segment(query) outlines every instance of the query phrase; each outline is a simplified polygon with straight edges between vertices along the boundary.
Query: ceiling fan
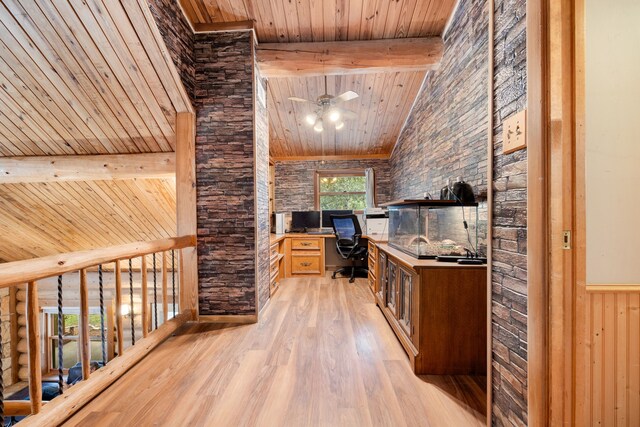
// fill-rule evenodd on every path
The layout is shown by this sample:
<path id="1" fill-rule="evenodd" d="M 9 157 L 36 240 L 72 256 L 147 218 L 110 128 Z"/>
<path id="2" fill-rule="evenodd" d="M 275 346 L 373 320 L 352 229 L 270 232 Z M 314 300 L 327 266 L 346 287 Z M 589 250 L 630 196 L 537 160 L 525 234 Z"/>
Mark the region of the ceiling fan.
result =
<path id="1" fill-rule="evenodd" d="M 309 114 L 305 117 L 305 121 L 317 132 L 322 132 L 326 122 L 334 123 L 336 131 L 342 129 L 345 125 L 344 120 L 353 119 L 357 117 L 356 113 L 350 110 L 338 106 L 338 104 L 349 101 L 358 97 L 359 95 L 352 91 L 348 91 L 336 96 L 329 95 L 327 88 L 327 76 L 324 76 L 324 85 L 325 87 L 324 94 L 320 96 L 314 101 L 296 97 L 289 97 L 288 99 L 294 102 L 307 103 L 315 104 L 315 111 Z"/>

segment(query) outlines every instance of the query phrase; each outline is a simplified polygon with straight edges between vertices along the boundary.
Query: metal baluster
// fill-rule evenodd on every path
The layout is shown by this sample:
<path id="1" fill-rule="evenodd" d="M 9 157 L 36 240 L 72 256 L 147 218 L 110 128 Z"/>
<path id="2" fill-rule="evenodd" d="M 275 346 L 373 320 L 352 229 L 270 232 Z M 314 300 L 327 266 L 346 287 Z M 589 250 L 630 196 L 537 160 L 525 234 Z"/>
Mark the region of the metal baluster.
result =
<path id="1" fill-rule="evenodd" d="M 58 278 L 57 298 L 58 320 L 57 324 L 58 326 L 58 381 L 59 393 L 63 395 L 64 384 L 63 371 L 64 367 L 63 350 L 64 323 L 63 321 L 64 317 L 63 312 L 63 290 L 62 275 L 59 275 Z"/>
<path id="2" fill-rule="evenodd" d="M 154 323 L 155 329 L 159 328 L 158 327 L 158 312 L 157 307 L 158 303 L 157 298 L 157 278 L 156 257 L 156 253 L 152 253 L 153 267 L 153 279 L 154 301 Z"/>
<path id="3" fill-rule="evenodd" d="M 105 325 L 104 298 L 103 275 L 102 264 L 98 265 L 99 287 L 99 299 L 100 313 L 101 335 L 101 339 L 102 357 L 103 367 L 107 362 L 107 350 L 106 346 Z"/>
<path id="4" fill-rule="evenodd" d="M 135 332 L 134 311 L 134 307 L 133 284 L 132 261 L 130 258 L 128 262 L 129 270 L 130 296 L 130 315 L 131 335 L 132 345 L 136 344 L 135 343 Z"/>
<path id="5" fill-rule="evenodd" d="M 175 317 L 176 313 L 176 287 L 175 266 L 175 251 L 171 249 L 171 255 L 172 277 L 172 308 L 173 316 L 171 317 Z"/>

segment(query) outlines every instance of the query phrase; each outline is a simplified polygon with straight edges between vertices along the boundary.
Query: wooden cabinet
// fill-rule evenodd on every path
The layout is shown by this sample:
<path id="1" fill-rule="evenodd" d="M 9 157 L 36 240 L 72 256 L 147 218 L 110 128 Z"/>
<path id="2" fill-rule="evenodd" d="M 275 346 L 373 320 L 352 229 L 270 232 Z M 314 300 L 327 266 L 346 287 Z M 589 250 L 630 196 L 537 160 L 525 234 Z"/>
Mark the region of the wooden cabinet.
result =
<path id="1" fill-rule="evenodd" d="M 397 316 L 400 325 L 403 329 L 407 336 L 411 338 L 413 334 L 412 327 L 412 309 L 414 292 L 413 294 L 413 285 L 417 280 L 417 275 L 413 270 L 409 269 L 404 266 L 400 266 L 398 278 L 398 305 Z"/>
<path id="2" fill-rule="evenodd" d="M 377 247 L 375 243 L 370 240 L 368 243 L 368 275 L 369 287 L 374 295 L 378 292 L 377 285 L 377 260 L 378 256 Z"/>
<path id="3" fill-rule="evenodd" d="M 376 301 L 408 355 L 415 374 L 456 374 L 486 375 L 486 341 L 487 321 L 486 266 L 467 266 L 413 258 L 384 244 L 379 244 L 378 248 Z"/>
<path id="4" fill-rule="evenodd" d="M 297 235 L 285 238 L 286 273 L 286 277 L 297 277 L 320 276 L 324 275 L 325 271 L 325 248 L 324 237 L 307 237 L 303 235 Z"/>
<path id="5" fill-rule="evenodd" d="M 284 256 L 281 252 L 281 242 L 273 242 L 270 247 L 270 296 L 272 296 L 278 289 L 281 276 L 281 266 Z"/>
<path id="6" fill-rule="evenodd" d="M 382 307 L 386 306 L 387 273 L 387 257 L 386 253 L 382 251 L 378 251 L 378 259 L 377 261 L 378 275 L 376 279 L 377 286 L 376 284 L 377 291 L 375 295 L 376 296 L 376 300 Z"/>

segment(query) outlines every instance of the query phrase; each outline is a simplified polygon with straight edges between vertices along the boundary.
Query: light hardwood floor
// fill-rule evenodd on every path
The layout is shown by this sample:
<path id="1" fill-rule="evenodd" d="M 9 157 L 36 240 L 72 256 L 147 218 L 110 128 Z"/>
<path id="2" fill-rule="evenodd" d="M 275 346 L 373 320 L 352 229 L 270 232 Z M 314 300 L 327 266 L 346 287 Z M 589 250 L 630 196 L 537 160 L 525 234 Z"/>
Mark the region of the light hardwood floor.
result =
<path id="1" fill-rule="evenodd" d="M 258 324 L 237 326 L 189 325 L 161 345 L 104 393 L 78 412 L 66 425 L 81 425 L 280 426 L 476 426 L 485 424 L 485 377 L 413 376 L 408 359 L 373 299 L 363 278 L 350 285 L 346 279 L 332 280 L 328 278 L 287 279 L 264 311 Z"/>

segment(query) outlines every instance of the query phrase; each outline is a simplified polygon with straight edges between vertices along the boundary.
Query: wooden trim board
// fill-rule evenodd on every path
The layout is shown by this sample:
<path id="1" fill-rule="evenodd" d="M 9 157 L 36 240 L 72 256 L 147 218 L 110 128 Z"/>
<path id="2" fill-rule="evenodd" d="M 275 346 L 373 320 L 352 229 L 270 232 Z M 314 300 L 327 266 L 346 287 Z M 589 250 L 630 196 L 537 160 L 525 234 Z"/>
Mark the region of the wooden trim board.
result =
<path id="1" fill-rule="evenodd" d="M 222 323 L 243 324 L 247 324 L 256 323 L 258 320 L 258 316 L 255 314 L 251 315 L 198 315 L 198 322 L 205 323 Z"/>

